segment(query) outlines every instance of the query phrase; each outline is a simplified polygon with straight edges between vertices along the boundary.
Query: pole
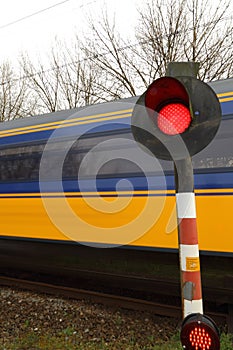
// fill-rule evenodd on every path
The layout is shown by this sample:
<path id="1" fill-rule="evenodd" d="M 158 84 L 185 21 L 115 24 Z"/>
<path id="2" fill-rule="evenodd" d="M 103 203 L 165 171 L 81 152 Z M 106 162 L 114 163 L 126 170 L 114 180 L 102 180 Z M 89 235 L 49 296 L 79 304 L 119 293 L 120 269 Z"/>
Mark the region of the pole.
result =
<path id="1" fill-rule="evenodd" d="M 175 161 L 176 206 L 177 210 L 178 230 L 179 252 L 181 283 L 182 310 L 183 314 L 183 318 L 192 313 L 198 313 L 203 314 L 203 304 L 202 295 L 201 278 L 199 254 L 198 237 L 196 217 L 196 206 L 194 190 L 193 170 L 191 158 L 188 158 Z M 170 62 L 167 68 L 167 75 L 172 77 L 183 76 L 187 76 L 196 77 L 199 69 L 199 63 L 193 62 Z"/>
<path id="2" fill-rule="evenodd" d="M 178 226 L 179 250 L 181 282 L 181 288 L 182 304 L 183 318 L 192 313 L 198 313 L 203 314 L 203 306 L 202 295 L 201 278 L 199 254 L 198 237 L 196 217 L 196 207 L 194 189 L 193 170 L 191 158 L 186 158 L 175 162 L 176 199 Z"/>

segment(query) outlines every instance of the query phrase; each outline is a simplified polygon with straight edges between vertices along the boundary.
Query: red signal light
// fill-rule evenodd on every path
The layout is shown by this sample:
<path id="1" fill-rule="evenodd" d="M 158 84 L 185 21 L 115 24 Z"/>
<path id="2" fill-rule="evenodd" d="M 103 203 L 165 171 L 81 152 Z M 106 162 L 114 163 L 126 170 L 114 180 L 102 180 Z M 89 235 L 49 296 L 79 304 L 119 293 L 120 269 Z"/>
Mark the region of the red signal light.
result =
<path id="1" fill-rule="evenodd" d="M 175 77 L 165 76 L 154 81 L 138 99 L 133 110 L 131 128 L 135 140 L 144 146 L 157 157 L 160 159 L 170 160 L 187 158 L 187 151 L 191 157 L 196 154 L 206 147 L 214 137 L 218 129 L 221 119 L 221 109 L 219 101 L 215 93 L 209 85 L 191 76 L 183 76 Z"/>
<path id="2" fill-rule="evenodd" d="M 189 336 L 189 340 L 191 344 L 195 350 L 201 349 L 206 350 L 204 349 L 209 349 L 212 343 L 212 340 L 205 328 L 200 327 L 196 327 L 190 331 Z"/>
<path id="3" fill-rule="evenodd" d="M 183 84 L 178 80 L 174 78 L 170 77 L 162 77 L 151 84 L 148 89 L 145 96 L 145 104 L 148 110 L 148 113 L 157 124 L 158 128 L 164 133 L 168 135 L 173 135 L 180 134 L 187 130 L 191 123 L 192 119 L 189 107 L 189 96 Z"/>
<path id="4" fill-rule="evenodd" d="M 191 314 L 186 317 L 183 322 L 181 330 L 181 342 L 184 349 L 189 350 L 219 350 L 220 348 L 219 332 L 213 320 L 206 316 L 199 314 Z"/>
<path id="5" fill-rule="evenodd" d="M 190 125 L 192 120 L 190 112 L 188 108 L 184 105 L 180 103 L 171 103 L 167 105 L 166 105 L 159 110 L 159 113 L 157 119 L 158 128 L 164 133 L 170 135 L 174 135 L 183 133 Z"/>

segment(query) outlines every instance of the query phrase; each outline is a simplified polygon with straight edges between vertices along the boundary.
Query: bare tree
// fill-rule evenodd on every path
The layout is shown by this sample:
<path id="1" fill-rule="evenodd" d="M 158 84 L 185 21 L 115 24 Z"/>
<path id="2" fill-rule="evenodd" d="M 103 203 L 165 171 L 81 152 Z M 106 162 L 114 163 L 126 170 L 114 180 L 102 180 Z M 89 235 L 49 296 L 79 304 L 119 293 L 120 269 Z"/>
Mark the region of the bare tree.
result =
<path id="1" fill-rule="evenodd" d="M 64 43 L 58 43 L 53 51 L 53 59 L 54 65 L 60 72 L 60 76 L 59 85 L 61 97 L 66 104 L 68 108 L 73 108 L 81 106 L 93 104 L 99 102 L 99 97 L 96 91 L 97 82 L 102 76 L 102 71 L 95 66 L 89 58 L 84 55 L 80 47 L 78 38 L 76 37 L 75 41 L 69 46 Z"/>
<path id="2" fill-rule="evenodd" d="M 34 63 L 27 55 L 23 55 L 21 59 L 21 66 L 27 79 L 27 83 L 32 95 L 36 96 L 37 104 L 37 113 L 50 112 L 56 111 L 60 107 L 59 102 L 58 94 L 59 78 L 59 71 L 56 67 L 46 66 L 39 59 L 37 63 Z"/>
<path id="3" fill-rule="evenodd" d="M 200 78 L 207 81 L 229 77 L 233 74 L 232 51 L 233 34 L 232 19 L 226 16 L 230 4 L 229 0 L 223 1 L 217 6 L 213 4 L 211 0 L 150 0 L 145 4 L 144 1 L 139 13 L 139 18 L 134 40 L 123 40 L 116 28 L 114 21 L 110 21 L 107 13 L 104 13 L 99 22 L 90 21 L 90 27 L 93 34 L 92 38 L 85 38 L 83 49 L 87 57 L 101 69 L 105 78 L 98 87 L 100 93 L 108 99 L 125 97 L 138 94 L 144 89 L 156 78 L 165 74 L 168 63 L 172 61 L 192 61 L 201 63 L 201 68 L 199 74 Z"/>
<path id="4" fill-rule="evenodd" d="M 88 59 L 97 67 L 102 71 L 102 80 L 99 81 L 98 90 L 102 97 L 106 96 L 106 99 L 113 99 L 125 97 L 127 95 L 136 95 L 134 78 L 136 78 L 135 73 L 136 71 L 138 76 L 140 76 L 137 66 L 134 66 L 133 58 L 130 49 L 131 45 L 129 41 L 123 39 L 117 31 L 115 25 L 115 21 L 111 24 L 108 18 L 108 13 L 104 12 L 102 17 L 99 23 L 97 24 L 90 18 L 89 23 L 93 37 L 85 37 L 82 49 Z"/>
<path id="5" fill-rule="evenodd" d="M 99 97 L 96 93 L 96 81 L 102 76 L 102 72 L 93 65 L 92 61 L 85 57 L 79 47 L 77 38 L 71 48 L 63 42 L 56 40 L 54 45 L 49 53 L 47 62 L 45 64 L 39 57 L 36 63 L 27 55 L 22 55 L 20 63 L 26 77 L 31 94 L 36 97 L 37 103 L 37 113 L 53 112 L 57 110 L 74 108 L 95 103 L 99 101 Z"/>
<path id="6" fill-rule="evenodd" d="M 24 77 L 15 73 L 9 62 L 4 62 L 0 67 L 0 122 L 4 121 L 11 120 L 31 115 L 33 114 L 35 105 L 34 100 L 30 98 L 26 85 L 26 81 Z"/>
<path id="7" fill-rule="evenodd" d="M 56 41 L 48 56 L 49 60 L 45 64 L 39 59 L 36 63 L 25 55 L 20 59 L 24 77 L 17 88 L 26 99 L 30 91 L 31 101 L 36 100 L 36 113 L 51 112 L 62 109 L 73 108 L 86 105 L 140 94 L 154 79 L 165 74 L 168 63 L 172 61 L 196 61 L 201 63 L 199 77 L 206 81 L 230 77 L 233 72 L 233 50 L 232 46 L 233 38 L 232 18 L 226 16 L 231 0 L 223 0 L 216 6 L 209 0 L 148 0 L 139 10 L 139 18 L 134 37 L 129 39 L 122 37 L 116 27 L 114 19 L 112 21 L 106 11 L 98 21 L 90 19 L 90 32 L 81 40 L 77 35 L 74 42 L 69 46 L 63 42 Z M 2 90 L 6 91 L 7 84 L 2 85 Z M 27 79 L 27 90 L 25 90 L 25 79 Z M 11 79 L 2 79 L 10 83 Z M 21 114 L 17 110 L 17 115 Z"/>
<path id="8" fill-rule="evenodd" d="M 148 67 L 147 72 L 151 71 L 150 63 L 151 61 L 155 72 L 160 75 L 164 75 L 168 61 L 189 61 L 200 62 L 201 66 L 199 77 L 204 80 L 211 80 L 225 78 L 232 76 L 233 71 L 232 61 L 233 51 L 232 47 L 233 35 L 232 19 L 226 15 L 230 5 L 230 0 L 222 1 L 216 6 L 211 0 L 167 0 L 165 5 L 163 0 L 156 0 L 154 1 L 148 1 L 146 6 L 139 11 L 140 15 L 139 24 L 136 33 L 140 47 L 140 55 L 145 65 L 148 61 Z"/>

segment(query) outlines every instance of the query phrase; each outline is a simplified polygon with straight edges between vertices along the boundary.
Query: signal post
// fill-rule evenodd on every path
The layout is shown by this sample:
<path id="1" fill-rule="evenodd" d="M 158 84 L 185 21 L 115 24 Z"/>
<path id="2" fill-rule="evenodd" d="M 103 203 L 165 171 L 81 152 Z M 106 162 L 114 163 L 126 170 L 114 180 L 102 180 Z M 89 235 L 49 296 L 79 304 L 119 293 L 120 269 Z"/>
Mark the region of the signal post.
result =
<path id="1" fill-rule="evenodd" d="M 196 206 L 194 190 L 193 168 L 192 164 L 191 157 L 187 157 L 175 161 L 175 167 L 174 165 L 175 174 L 176 196 L 176 201 L 178 228 L 179 253 L 180 261 L 181 287 L 182 304 L 183 318 L 195 313 L 203 314 L 203 306 L 199 252 L 196 216 Z M 166 75 L 174 77 L 184 75 L 196 78 L 198 72 L 199 64 L 197 63 L 191 62 L 187 64 L 181 63 L 169 63 Z"/>
<path id="2" fill-rule="evenodd" d="M 196 78 L 199 65 L 192 62 L 175 62 L 168 65 L 167 76 L 155 80 L 138 100 L 135 106 L 132 116 L 132 132 L 136 141 L 142 144 L 152 152 L 157 158 L 174 161 L 175 168 L 176 200 L 178 227 L 182 301 L 183 321 L 181 329 L 181 342 L 184 349 L 189 350 L 220 350 L 219 332 L 214 322 L 203 314 L 203 309 L 199 253 L 196 216 L 196 209 L 194 189 L 193 172 L 191 157 L 207 146 L 215 136 L 221 120 L 221 110 L 219 102 L 213 90 L 206 84 Z"/>

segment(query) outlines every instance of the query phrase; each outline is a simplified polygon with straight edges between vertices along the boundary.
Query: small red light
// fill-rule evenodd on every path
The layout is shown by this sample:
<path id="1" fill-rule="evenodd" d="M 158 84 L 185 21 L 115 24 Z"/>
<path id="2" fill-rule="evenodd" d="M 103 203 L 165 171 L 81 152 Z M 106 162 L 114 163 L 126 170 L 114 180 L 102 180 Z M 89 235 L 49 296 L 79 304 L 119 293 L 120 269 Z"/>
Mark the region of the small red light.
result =
<path id="1" fill-rule="evenodd" d="M 191 314 L 186 317 L 183 322 L 181 330 L 181 342 L 183 347 L 187 350 L 220 350 L 220 346 L 219 333 L 217 328 L 213 320 L 208 317 L 204 315 L 198 314 Z"/>
<path id="2" fill-rule="evenodd" d="M 158 128 L 164 133 L 168 135 L 174 135 L 183 133 L 190 125 L 192 120 L 190 112 L 188 108 L 184 105 L 180 103 L 170 103 L 161 108 L 159 111 L 157 119 Z"/>
<path id="3" fill-rule="evenodd" d="M 205 328 L 198 327 L 197 329 L 195 326 L 195 329 L 190 331 L 189 338 L 189 340 L 193 348 L 193 349 L 198 350 L 203 349 L 201 350 L 206 350 L 210 349 L 212 342 L 211 338 L 208 333 L 207 333 Z"/>

